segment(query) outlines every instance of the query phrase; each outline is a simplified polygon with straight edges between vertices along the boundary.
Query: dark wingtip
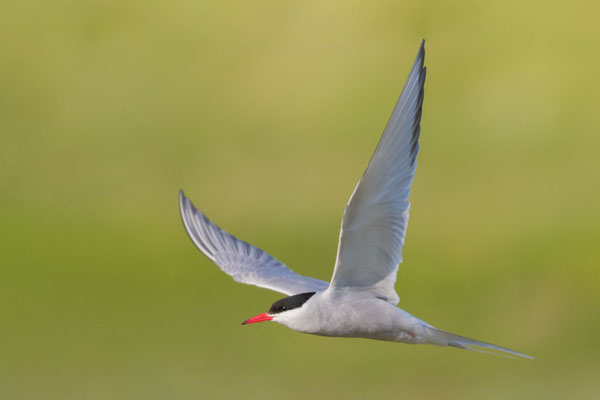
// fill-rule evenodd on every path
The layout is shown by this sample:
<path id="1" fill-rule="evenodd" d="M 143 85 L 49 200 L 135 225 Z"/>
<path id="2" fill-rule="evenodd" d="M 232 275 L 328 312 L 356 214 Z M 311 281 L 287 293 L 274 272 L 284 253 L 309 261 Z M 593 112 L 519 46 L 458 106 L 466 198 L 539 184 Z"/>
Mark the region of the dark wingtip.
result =
<path id="1" fill-rule="evenodd" d="M 417 56 L 415 60 L 415 66 L 417 66 L 417 65 L 422 69 L 424 68 L 425 48 L 424 49 L 425 43 L 425 39 L 422 39 L 422 41 L 419 48 Z"/>

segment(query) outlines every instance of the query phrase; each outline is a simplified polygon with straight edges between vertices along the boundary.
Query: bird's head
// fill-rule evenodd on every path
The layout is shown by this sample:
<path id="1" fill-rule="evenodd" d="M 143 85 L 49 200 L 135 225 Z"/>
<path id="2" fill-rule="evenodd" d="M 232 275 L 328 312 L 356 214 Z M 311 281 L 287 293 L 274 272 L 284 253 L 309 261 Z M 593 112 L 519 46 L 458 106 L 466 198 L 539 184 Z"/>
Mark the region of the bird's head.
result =
<path id="1" fill-rule="evenodd" d="M 298 310 L 317 292 L 310 292 L 306 293 L 303 293 L 287 297 L 279 300 L 272 304 L 268 312 L 255 316 L 243 322 L 242 325 L 259 322 L 274 320 L 276 321 L 283 316 L 287 316 L 290 311 L 294 310 Z"/>

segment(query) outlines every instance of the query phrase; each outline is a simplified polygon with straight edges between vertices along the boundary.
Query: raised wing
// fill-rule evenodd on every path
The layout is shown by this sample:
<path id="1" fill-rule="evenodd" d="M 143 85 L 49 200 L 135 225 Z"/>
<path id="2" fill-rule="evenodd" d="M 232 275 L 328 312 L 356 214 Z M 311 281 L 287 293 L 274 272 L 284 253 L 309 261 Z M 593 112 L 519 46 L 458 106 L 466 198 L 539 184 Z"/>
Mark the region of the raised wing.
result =
<path id="1" fill-rule="evenodd" d="M 416 169 L 416 159 L 419 148 L 420 123 L 422 108 L 426 70 L 424 66 L 424 40 L 390 119 L 368 166 L 350 198 L 343 217 L 336 263 L 330 287 L 332 291 L 345 288 L 368 291 L 376 296 L 396 305 L 399 300 L 394 288 L 398 266 L 402 259 L 402 251 L 409 215 L 409 198 L 411 185 Z"/>
<path id="2" fill-rule="evenodd" d="M 236 281 L 269 289 L 289 295 L 309 292 L 324 291 L 330 285 L 326 282 L 316 279 L 302 276 L 292 271 L 282 263 L 262 250 L 247 243 L 222 230 L 194 206 L 180 189 L 179 197 L 181 217 L 188 235 L 199 250 Z"/>

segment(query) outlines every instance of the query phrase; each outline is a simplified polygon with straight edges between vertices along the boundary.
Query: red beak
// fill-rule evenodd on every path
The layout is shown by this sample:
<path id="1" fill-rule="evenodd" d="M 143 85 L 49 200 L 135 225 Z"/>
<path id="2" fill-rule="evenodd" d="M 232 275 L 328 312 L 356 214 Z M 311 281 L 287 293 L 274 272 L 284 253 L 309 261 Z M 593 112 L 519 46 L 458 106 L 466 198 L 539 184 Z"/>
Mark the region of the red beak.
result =
<path id="1" fill-rule="evenodd" d="M 272 320 L 274 318 L 271 316 L 267 315 L 267 313 L 263 313 L 263 314 L 258 315 L 251 318 L 243 322 L 242 321 L 242 325 L 259 322 Z"/>

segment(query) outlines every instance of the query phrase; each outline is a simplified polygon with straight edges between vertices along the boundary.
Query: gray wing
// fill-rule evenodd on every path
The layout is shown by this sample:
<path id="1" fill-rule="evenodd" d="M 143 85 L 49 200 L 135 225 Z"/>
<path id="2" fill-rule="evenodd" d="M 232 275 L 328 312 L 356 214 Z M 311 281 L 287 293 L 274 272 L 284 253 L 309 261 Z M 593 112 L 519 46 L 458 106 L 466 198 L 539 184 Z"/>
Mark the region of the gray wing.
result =
<path id="1" fill-rule="evenodd" d="M 262 250 L 247 243 L 222 230 L 195 207 L 180 189 L 179 197 L 181 217 L 188 235 L 199 250 L 236 281 L 269 289 L 289 295 L 309 292 L 324 291 L 330 284 L 317 279 L 302 276 L 292 271 L 282 263 Z"/>
<path id="2" fill-rule="evenodd" d="M 424 66 L 424 40 L 395 108 L 368 166 L 350 198 L 343 217 L 336 263 L 330 289 L 335 290 L 349 287 L 371 292 L 375 296 L 396 304 L 399 300 L 394 288 L 398 266 L 402 259 L 402 251 L 409 215 L 409 198 L 411 185 L 416 169 L 416 159 L 419 149 L 420 121 L 421 117 L 426 70 Z"/>

